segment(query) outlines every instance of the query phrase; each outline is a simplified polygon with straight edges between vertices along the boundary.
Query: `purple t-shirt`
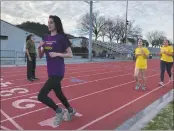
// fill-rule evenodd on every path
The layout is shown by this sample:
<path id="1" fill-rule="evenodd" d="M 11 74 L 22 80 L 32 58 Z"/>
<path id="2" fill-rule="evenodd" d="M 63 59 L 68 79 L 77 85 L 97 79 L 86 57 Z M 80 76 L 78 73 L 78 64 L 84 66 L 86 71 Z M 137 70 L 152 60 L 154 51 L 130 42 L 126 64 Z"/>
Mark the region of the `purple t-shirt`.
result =
<path id="1" fill-rule="evenodd" d="M 60 57 L 50 57 L 49 52 L 65 53 L 66 49 L 69 47 L 69 43 L 65 35 L 61 34 L 56 34 L 55 36 L 47 35 L 44 36 L 43 40 L 45 41 L 45 45 L 43 47 L 46 55 L 47 65 L 48 76 L 50 77 L 51 76 L 64 76 L 65 70 L 64 58 Z"/>

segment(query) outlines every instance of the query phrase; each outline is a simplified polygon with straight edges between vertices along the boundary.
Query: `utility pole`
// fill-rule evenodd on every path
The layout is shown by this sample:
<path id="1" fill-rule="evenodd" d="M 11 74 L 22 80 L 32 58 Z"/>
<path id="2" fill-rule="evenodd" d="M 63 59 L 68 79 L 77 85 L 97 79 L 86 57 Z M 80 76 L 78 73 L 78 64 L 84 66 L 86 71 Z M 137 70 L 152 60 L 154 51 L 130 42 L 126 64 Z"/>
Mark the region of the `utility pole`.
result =
<path id="1" fill-rule="evenodd" d="M 90 22 L 89 35 L 89 47 L 88 51 L 89 55 L 88 53 L 89 56 L 88 57 L 89 61 L 92 61 L 92 13 L 93 5 L 93 1 L 90 1 Z"/>
<path id="2" fill-rule="evenodd" d="M 126 23 L 125 21 L 126 25 L 125 35 L 126 45 L 127 43 L 127 26 L 129 21 L 127 20 L 128 12 L 128 2 L 127 0 L 126 9 Z"/>
<path id="3" fill-rule="evenodd" d="M 87 1 L 83 1 L 89 4 L 90 6 L 90 21 L 89 26 L 90 24 L 89 31 L 89 39 L 88 52 L 88 57 L 89 61 L 92 61 L 92 15 L 93 9 L 92 11 L 93 7 L 93 1 L 88 1 L 90 2 Z"/>

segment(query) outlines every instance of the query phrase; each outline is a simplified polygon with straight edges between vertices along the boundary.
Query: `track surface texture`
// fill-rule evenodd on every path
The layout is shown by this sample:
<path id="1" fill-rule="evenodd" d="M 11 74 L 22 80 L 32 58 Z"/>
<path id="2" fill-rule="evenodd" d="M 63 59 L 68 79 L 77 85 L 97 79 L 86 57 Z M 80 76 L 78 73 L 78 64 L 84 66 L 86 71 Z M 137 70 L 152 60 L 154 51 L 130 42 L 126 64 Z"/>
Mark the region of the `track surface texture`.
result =
<path id="1" fill-rule="evenodd" d="M 70 103 L 77 111 L 76 114 L 70 122 L 62 122 L 59 126 L 55 127 L 52 125 L 55 112 L 41 103 L 37 99 L 37 94 L 47 79 L 47 73 L 46 66 L 37 66 L 36 71 L 36 76 L 40 79 L 31 83 L 26 80 L 26 67 L 5 67 L 1 68 L 1 86 L 0 90 L 1 100 L 1 130 L 76 130 L 113 130 L 140 111 L 171 90 L 172 88 L 172 83 L 169 83 L 167 74 L 165 74 L 165 86 L 161 88 L 158 84 L 160 76 L 159 64 L 159 60 L 148 60 L 148 68 L 146 72 L 147 84 L 147 90 L 134 90 L 135 82 L 133 76 L 135 62 L 106 62 L 96 63 L 74 64 L 70 64 L 66 65 L 66 71 L 64 79 L 62 82 L 62 88 Z M 52 90 L 49 95 L 58 105 L 64 108 L 53 92 Z"/>

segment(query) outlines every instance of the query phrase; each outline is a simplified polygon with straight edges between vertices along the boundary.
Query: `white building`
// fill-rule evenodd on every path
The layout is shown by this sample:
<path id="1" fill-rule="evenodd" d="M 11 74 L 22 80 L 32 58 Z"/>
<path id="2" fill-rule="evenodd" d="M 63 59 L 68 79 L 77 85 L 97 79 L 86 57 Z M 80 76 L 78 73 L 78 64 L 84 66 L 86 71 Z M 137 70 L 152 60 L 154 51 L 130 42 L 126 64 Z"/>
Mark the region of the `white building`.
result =
<path id="1" fill-rule="evenodd" d="M 3 20 L 1 20 L 1 26 L 0 24 L 1 32 L 0 36 L 1 48 L 1 57 L 10 57 L 14 55 L 16 51 L 17 52 L 23 52 L 25 47 L 24 45 L 26 44 L 26 37 L 30 34 L 34 34 L 30 32 L 28 32 L 17 27 L 16 26 L 9 23 Z M 36 35 L 35 34 L 35 38 L 36 46 L 38 46 L 39 41 L 43 40 L 42 39 L 42 38 Z"/>
<path id="2" fill-rule="evenodd" d="M 83 46 L 88 47 L 88 43 L 89 43 L 88 39 L 84 37 L 77 37 L 69 39 L 72 44 L 72 47 L 82 47 Z M 82 45 L 82 43 L 83 43 L 83 44 Z"/>

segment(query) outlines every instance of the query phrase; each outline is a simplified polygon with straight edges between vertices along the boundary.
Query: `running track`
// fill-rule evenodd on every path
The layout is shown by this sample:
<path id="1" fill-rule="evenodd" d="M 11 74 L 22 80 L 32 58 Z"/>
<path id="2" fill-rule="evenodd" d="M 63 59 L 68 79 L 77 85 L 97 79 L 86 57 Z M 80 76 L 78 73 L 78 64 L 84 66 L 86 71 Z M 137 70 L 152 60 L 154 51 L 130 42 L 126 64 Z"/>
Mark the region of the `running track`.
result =
<path id="1" fill-rule="evenodd" d="M 62 88 L 70 103 L 78 112 L 71 122 L 63 122 L 59 127 L 52 127 L 52 120 L 55 115 L 53 111 L 41 103 L 37 101 L 37 94 L 47 78 L 46 66 L 40 66 L 36 68 L 37 73 L 36 74 L 41 79 L 32 83 L 26 80 L 26 67 L 7 67 L 1 69 L 1 87 L 0 91 L 1 99 L 1 129 L 4 130 L 44 130 L 83 130 L 113 130 L 147 106 L 172 89 L 172 83 L 168 83 L 168 77 L 166 74 L 165 81 L 166 84 L 164 88 L 158 86 L 159 78 L 159 60 L 149 60 L 148 65 L 148 70 L 146 71 L 147 83 L 147 90 L 145 91 L 140 90 L 138 91 L 134 90 L 135 83 L 133 78 L 134 66 L 134 62 L 105 62 L 99 63 L 77 64 L 70 64 L 66 65 L 66 71 L 65 78 L 62 83 Z M 49 95 L 58 105 L 62 106 L 56 98 L 54 93 L 52 91 Z"/>

